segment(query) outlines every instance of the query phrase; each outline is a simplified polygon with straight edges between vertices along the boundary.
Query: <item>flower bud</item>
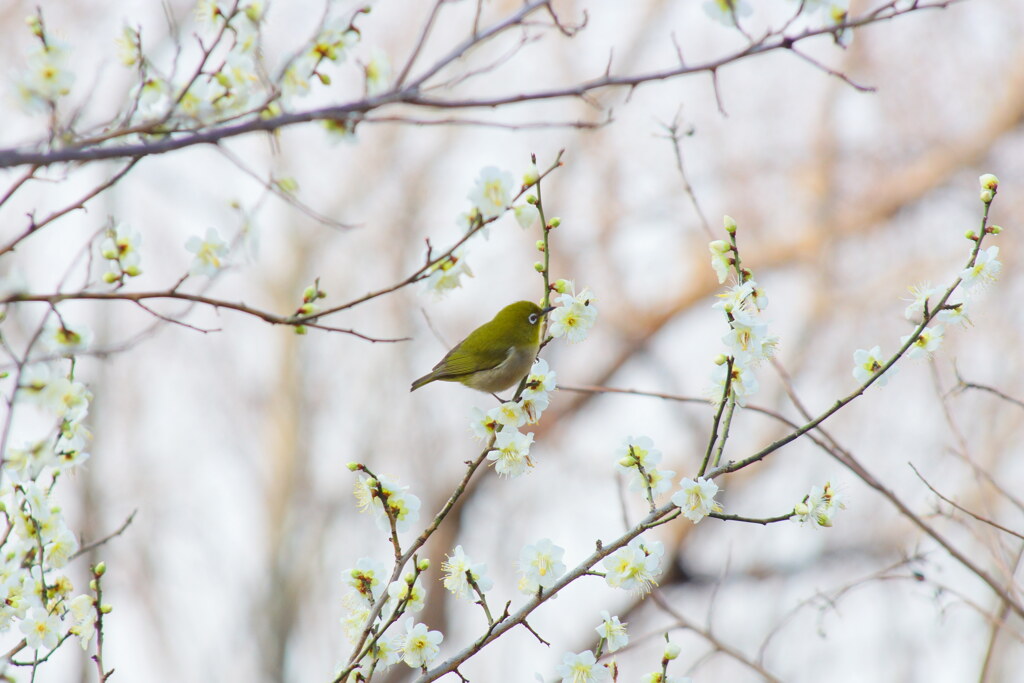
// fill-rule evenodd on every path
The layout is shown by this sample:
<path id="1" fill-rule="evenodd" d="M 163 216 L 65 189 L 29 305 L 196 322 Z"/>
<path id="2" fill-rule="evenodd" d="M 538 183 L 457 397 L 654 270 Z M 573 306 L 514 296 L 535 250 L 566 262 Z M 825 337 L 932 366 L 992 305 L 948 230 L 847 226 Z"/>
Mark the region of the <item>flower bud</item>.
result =
<path id="1" fill-rule="evenodd" d="M 308 331 L 307 327 L 304 325 L 296 325 L 294 328 L 295 334 L 300 335 L 306 335 Z"/>
<path id="2" fill-rule="evenodd" d="M 531 164 L 527 170 L 523 177 L 523 185 L 528 187 L 537 183 L 540 176 L 539 171 L 535 164 Z"/>
<path id="3" fill-rule="evenodd" d="M 715 240 L 709 243 L 709 250 L 713 253 L 719 254 L 723 254 L 727 252 L 731 249 L 730 245 L 724 240 Z"/>
<path id="4" fill-rule="evenodd" d="M 728 362 L 728 357 L 723 354 L 718 354 L 713 361 L 715 365 L 721 366 Z"/>
<path id="5" fill-rule="evenodd" d="M 349 462 L 346 466 L 349 470 L 354 472 L 357 471 L 362 471 L 364 466 L 360 463 L 356 462 Z"/>
<path id="6" fill-rule="evenodd" d="M 560 226 L 561 222 L 559 217 L 554 217 L 549 220 L 547 225 L 548 229 L 552 229 L 556 228 Z"/>
<path id="7" fill-rule="evenodd" d="M 987 204 L 991 203 L 994 197 L 994 191 L 987 189 L 981 191 L 980 195 L 980 199 L 983 203 Z"/>
<path id="8" fill-rule="evenodd" d="M 103 276 L 103 281 L 108 284 L 111 284 L 118 281 L 120 277 L 116 273 L 112 272 L 106 272 Z"/>
<path id="9" fill-rule="evenodd" d="M 985 230 L 990 234 L 997 235 L 1002 232 L 1002 227 L 997 225 L 992 225 Z"/>
<path id="10" fill-rule="evenodd" d="M 41 38 L 43 35 L 42 21 L 38 15 L 31 15 L 25 18 L 26 25 L 27 25 L 34 36 Z"/>
<path id="11" fill-rule="evenodd" d="M 142 273 L 141 269 L 136 266 L 129 266 L 124 270 L 125 274 L 131 277 L 136 277 Z"/>
<path id="12" fill-rule="evenodd" d="M 530 194 L 526 196 L 525 200 L 528 204 L 535 205 L 538 203 L 538 198 L 534 195 Z"/>
<path id="13" fill-rule="evenodd" d="M 406 584 L 411 586 L 415 583 L 416 577 L 415 573 L 411 572 L 408 572 L 403 575 L 403 580 Z"/>
<path id="14" fill-rule="evenodd" d="M 94 576 L 99 577 L 104 576 L 106 568 L 105 562 L 100 561 L 94 568 L 93 571 Z"/>
<path id="15" fill-rule="evenodd" d="M 110 604 L 105 604 L 100 605 L 100 612 L 103 614 L 108 614 L 112 612 L 113 608 Z"/>
<path id="16" fill-rule="evenodd" d="M 995 175 L 991 174 L 984 174 L 979 177 L 979 182 L 982 189 L 996 191 L 998 187 L 999 181 Z"/>
<path id="17" fill-rule="evenodd" d="M 303 301 L 309 303 L 317 298 L 317 287 L 310 285 L 304 289 L 303 294 Z"/>
<path id="18" fill-rule="evenodd" d="M 675 659 L 680 655 L 681 649 L 679 645 L 670 641 L 666 643 L 664 651 L 663 658 L 668 661 L 671 661 Z"/>
<path id="19" fill-rule="evenodd" d="M 537 240 L 535 245 L 538 251 L 543 252 L 545 251 L 545 241 L 543 240 Z"/>
<path id="20" fill-rule="evenodd" d="M 628 455 L 621 458 L 618 462 L 619 465 L 626 468 L 635 466 L 637 464 L 637 460 L 632 455 Z"/>
<path id="21" fill-rule="evenodd" d="M 534 267 L 534 269 L 538 272 L 544 272 L 545 268 L 543 263 L 541 262 L 535 262 Z"/>
<path id="22" fill-rule="evenodd" d="M 567 293 L 571 288 L 571 282 L 564 279 L 558 279 L 552 286 L 555 291 L 561 294 Z"/>
<path id="23" fill-rule="evenodd" d="M 805 502 L 800 502 L 794 506 L 793 512 L 797 515 L 806 515 L 809 513 L 809 509 Z"/>
<path id="24" fill-rule="evenodd" d="M 96 592 L 98 587 L 98 585 L 95 579 L 91 579 L 93 580 L 90 580 L 88 585 L 91 591 Z"/>
<path id="25" fill-rule="evenodd" d="M 417 564 L 417 569 L 421 572 L 426 571 L 430 566 L 430 560 L 425 558 L 419 560 Z"/>
<path id="26" fill-rule="evenodd" d="M 974 230 L 968 229 L 964 234 L 965 238 L 973 241 L 977 240 L 977 235 Z"/>
<path id="27" fill-rule="evenodd" d="M 723 219 L 724 229 L 730 234 L 735 234 L 737 227 L 735 220 L 731 216 L 725 215 Z"/>

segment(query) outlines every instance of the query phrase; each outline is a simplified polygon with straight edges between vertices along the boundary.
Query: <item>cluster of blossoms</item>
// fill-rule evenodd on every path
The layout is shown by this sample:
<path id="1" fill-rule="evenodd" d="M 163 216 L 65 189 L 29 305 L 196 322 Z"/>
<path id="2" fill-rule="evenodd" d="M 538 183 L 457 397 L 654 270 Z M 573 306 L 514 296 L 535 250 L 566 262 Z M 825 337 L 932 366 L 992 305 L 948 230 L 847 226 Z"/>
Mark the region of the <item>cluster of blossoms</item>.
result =
<path id="1" fill-rule="evenodd" d="M 648 437 L 635 437 L 629 436 L 615 452 L 616 465 L 619 470 L 630 476 L 629 490 L 647 492 L 652 499 L 670 489 L 676 472 L 657 468 L 662 459 L 662 453 L 653 447 L 653 441 Z"/>
<path id="2" fill-rule="evenodd" d="M 355 643 L 370 625 L 369 619 L 375 604 L 383 599 L 384 603 L 374 622 L 373 641 L 366 655 L 375 669 L 385 669 L 401 660 L 411 667 L 419 669 L 429 664 L 439 653 L 439 645 L 443 638 L 441 632 L 429 630 L 425 624 L 416 622 L 411 614 L 423 610 L 426 596 L 420 577 L 429 566 L 427 561 L 419 561 L 412 572 L 408 572 L 398 580 L 388 583 L 389 576 L 383 564 L 365 557 L 358 560 L 356 566 L 343 572 L 343 581 L 350 589 L 342 598 L 345 613 L 341 620 L 343 631 L 349 640 Z M 404 631 L 388 634 L 389 627 L 405 615 L 410 615 L 406 621 Z"/>
<path id="3" fill-rule="evenodd" d="M 936 310 L 946 293 L 926 282 L 909 287 L 911 298 L 904 311 L 904 318 L 918 326 L 927 321 L 933 323 L 922 328 L 918 335 L 901 336 L 900 345 L 913 341 L 907 351 L 908 358 L 929 358 L 944 342 L 947 326 L 955 325 L 964 326 L 971 324 L 968 314 L 969 298 L 956 303 L 945 302 Z M 997 279 L 1002 267 L 998 259 L 999 247 L 994 245 L 982 250 L 979 242 L 984 235 L 980 236 L 972 230 L 966 233 L 966 238 L 976 243 L 977 252 L 967 266 L 960 272 L 957 286 L 961 286 L 968 297 L 983 290 Z M 879 345 L 868 349 L 857 349 L 854 353 L 853 377 L 862 384 L 872 380 L 880 386 L 884 386 L 897 369 L 895 365 L 890 366 L 884 374 L 880 374 L 888 361 L 882 354 Z M 998 187 L 998 180 L 994 175 L 985 174 L 979 177 L 981 201 L 988 207 L 993 200 Z M 984 234 L 998 235 L 1002 229 L 998 226 L 987 226 Z"/>
<path id="4" fill-rule="evenodd" d="M 618 670 L 615 661 L 599 664 L 593 651 L 588 650 L 580 653 L 566 653 L 556 671 L 562 683 L 610 683 L 618 679 Z M 667 641 L 662 657 L 662 670 L 649 673 L 640 678 L 640 683 L 694 683 L 690 677 L 669 676 L 665 672 L 670 661 L 677 659 L 682 649 L 674 643 Z M 614 630 L 621 632 L 621 641 L 619 648 L 629 641 L 625 634 L 625 625 L 619 623 L 617 617 L 608 618 L 608 612 L 602 612 L 603 624 L 596 629 L 602 639 L 602 644 L 607 644 L 610 652 L 618 648 L 611 646 L 612 640 L 605 633 Z"/>
<path id="5" fill-rule="evenodd" d="M 525 203 L 513 205 L 514 197 L 538 181 L 539 174 L 533 164 L 530 169 L 524 174 L 521 186 L 516 186 L 512 173 L 490 166 L 483 168 L 467 196 L 470 203 L 469 210 L 459 215 L 457 222 L 463 234 L 475 231 L 488 239 L 490 223 L 511 210 L 518 224 L 525 230 L 534 224 L 540 215 L 532 197 L 528 197 Z M 472 277 L 472 273 L 465 259 L 467 250 L 464 245 L 457 248 L 447 257 L 431 265 L 426 272 L 425 289 L 438 300 L 451 290 L 461 286 L 463 276 Z"/>
<path id="6" fill-rule="evenodd" d="M 76 635 L 83 649 L 88 649 L 95 633 L 98 612 L 94 595 L 86 593 L 75 595 L 73 583 L 58 570 L 63 570 L 79 551 L 79 542 L 69 527 L 61 509 L 51 497 L 55 486 L 61 475 L 74 469 L 90 457 L 86 450 L 91 434 L 84 424 L 93 394 L 71 374 L 62 372 L 57 361 L 42 361 L 25 365 L 17 376 L 16 404 L 38 410 L 52 426 L 41 436 L 7 448 L 4 454 L 0 492 L 0 513 L 8 529 L 0 543 L 0 632 L 16 625 L 30 649 L 52 651 L 71 635 Z M 40 340 L 49 352 L 69 357 L 91 342 L 91 332 L 58 319 L 51 320 L 40 334 Z M 93 573 L 98 579 L 105 569 L 98 564 Z M 37 653 L 35 657 L 42 659 L 48 655 Z"/>
<path id="7" fill-rule="evenodd" d="M 59 100 L 70 93 L 75 77 L 69 66 L 70 49 L 66 44 L 46 33 L 41 15 L 32 15 L 25 20 L 31 32 L 40 42 L 29 55 L 25 67 L 19 70 L 19 76 L 15 83 L 15 88 L 19 99 L 26 110 L 32 112 L 46 111 L 55 109 Z"/>
<path id="8" fill-rule="evenodd" d="M 396 480 L 386 476 L 375 477 L 360 473 L 354 488 L 354 492 L 360 512 L 371 512 L 377 525 L 381 530 L 390 531 L 392 519 L 398 532 L 406 531 L 419 520 L 420 498 L 408 492 L 409 486 L 403 486 Z M 360 466 L 353 465 L 349 468 L 357 468 Z"/>
<path id="9" fill-rule="evenodd" d="M 142 272 L 139 266 L 141 258 L 139 250 L 142 240 L 141 234 L 123 223 L 108 229 L 105 237 L 100 246 L 101 256 L 109 261 L 108 270 L 103 276 L 103 280 L 109 284 L 123 284 L 126 278 L 139 276 Z"/>
<path id="10" fill-rule="evenodd" d="M 706 0 L 703 5 L 703 9 L 708 16 L 728 27 L 738 26 L 740 20 L 753 14 L 753 9 L 749 0 Z M 849 0 L 791 0 L 800 4 L 799 11 L 804 14 L 824 13 L 833 24 L 841 24 L 845 22 L 849 7 Z"/>
<path id="11" fill-rule="evenodd" d="M 728 355 L 719 356 L 712 374 L 712 386 L 709 391 L 710 398 L 716 403 L 728 399 L 734 400 L 737 405 L 744 406 L 748 397 L 757 392 L 759 385 L 753 370 L 760 362 L 774 355 L 779 339 L 768 333 L 766 324 L 760 314 L 768 305 L 767 295 L 752 278 L 751 273 L 740 266 L 734 236 L 737 228 L 735 220 L 725 215 L 724 225 L 731 238 L 730 242 L 715 240 L 710 243 L 711 264 L 717 275 L 720 283 L 724 283 L 731 271 L 735 271 L 739 282 L 720 295 L 713 307 L 724 312 L 731 330 L 722 339 L 729 351 Z"/>
<path id="12" fill-rule="evenodd" d="M 630 490 L 646 492 L 653 509 L 655 497 L 669 490 L 676 473 L 670 470 L 664 470 L 657 468 L 662 459 L 662 453 L 653 447 L 653 441 L 648 437 L 635 437 L 629 436 L 615 452 L 616 465 L 619 470 L 631 476 Z M 721 512 L 723 508 L 714 500 L 720 488 L 712 480 L 699 477 L 697 479 L 683 478 L 680 483 L 680 488 L 671 496 L 671 502 L 682 509 L 685 517 L 696 523 L 712 512 Z"/>
<path id="13" fill-rule="evenodd" d="M 656 578 L 660 571 L 661 560 L 664 553 L 664 544 L 659 541 L 648 541 L 637 536 L 625 546 L 617 550 L 602 561 L 605 572 L 605 580 L 610 587 L 624 589 L 644 596 L 657 584 Z"/>
<path id="14" fill-rule="evenodd" d="M 474 276 L 465 259 L 465 247 L 458 247 L 446 258 L 431 265 L 426 272 L 425 289 L 432 294 L 435 300 L 439 300 L 444 297 L 446 293 L 453 289 L 461 287 L 463 276 L 472 277 Z"/>
<path id="15" fill-rule="evenodd" d="M 488 453 L 488 459 L 494 462 L 496 471 L 501 475 L 516 477 L 525 473 L 533 464 L 529 453 L 533 440 L 533 433 L 524 434 L 518 430 L 525 425 L 537 423 L 550 402 L 550 393 L 556 389 L 556 375 L 542 358 L 534 362 L 528 375 L 524 389 L 517 400 L 505 402 L 486 412 L 473 407 L 470 427 L 476 437 L 485 442 L 494 437 L 493 449 Z"/>
<path id="16" fill-rule="evenodd" d="M 596 305 L 597 297 L 587 288 L 576 294 L 574 281 L 559 279 L 551 286 L 557 294 L 552 301 L 557 306 L 549 315 L 549 334 L 555 338 L 563 337 L 571 343 L 576 343 L 584 340 L 595 323 L 598 312 Z"/>
<path id="17" fill-rule="evenodd" d="M 837 511 L 846 507 L 840 495 L 836 492 L 828 481 L 823 487 L 814 486 L 806 497 L 794 507 L 794 515 L 791 519 L 802 524 L 810 522 L 822 527 L 831 527 L 833 523 L 833 518 Z"/>
<path id="18" fill-rule="evenodd" d="M 314 81 L 324 86 L 332 84 L 331 68 L 343 63 L 362 39 L 354 18 L 369 10 L 360 7 L 351 18 L 327 17 L 312 40 L 275 70 L 266 66 L 260 40 L 266 12 L 266 0 L 199 0 L 195 12 L 201 51 L 197 67 L 180 69 L 177 54 L 168 72 L 145 54 L 142 30 L 125 25 L 114 42 L 120 63 L 137 72 L 137 82 L 132 92 L 126 117 L 134 126 L 152 125 L 157 133 L 173 127 L 212 123 L 247 115 L 278 116 L 294 100 L 310 93 Z M 69 94 L 74 81 L 69 47 L 46 32 L 41 14 L 27 18 L 28 27 L 40 43 L 27 59 L 14 86 L 23 106 L 30 111 L 49 111 L 55 109 L 59 100 Z M 373 50 L 367 59 L 359 62 L 367 96 L 385 91 L 391 78 L 391 66 L 384 52 Z M 355 121 L 328 122 L 327 129 L 351 135 Z"/>
<path id="19" fill-rule="evenodd" d="M 100 245 L 100 255 L 108 261 L 108 270 L 103 276 L 104 283 L 122 285 L 128 277 L 135 277 L 143 273 L 140 267 L 141 255 L 139 250 L 142 242 L 142 235 L 123 223 L 108 229 Z M 208 228 L 205 236 L 193 235 L 185 242 L 185 249 L 194 255 L 188 271 L 191 276 L 213 276 L 227 266 L 228 245 L 214 228 Z"/>

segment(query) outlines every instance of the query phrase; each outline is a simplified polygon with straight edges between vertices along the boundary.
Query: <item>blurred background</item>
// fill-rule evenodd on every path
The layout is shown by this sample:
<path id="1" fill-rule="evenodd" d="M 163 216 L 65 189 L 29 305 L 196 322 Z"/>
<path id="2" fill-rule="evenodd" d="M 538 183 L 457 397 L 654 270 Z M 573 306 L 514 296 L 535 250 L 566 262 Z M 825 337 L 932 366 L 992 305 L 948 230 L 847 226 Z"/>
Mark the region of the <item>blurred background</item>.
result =
<path id="1" fill-rule="evenodd" d="M 482 167 L 499 166 L 520 178 L 534 153 L 542 169 L 564 148 L 564 166 L 544 181 L 544 207 L 563 222 L 552 234 L 552 274 L 591 288 L 598 297 L 599 320 L 585 343 L 552 342 L 543 352 L 562 385 L 535 431 L 534 471 L 510 481 L 484 471 L 426 550 L 428 603 L 419 620 L 445 633 L 442 656 L 460 650 L 486 629 L 480 609 L 442 589 L 440 562 L 459 543 L 496 580 L 491 604 L 521 604 L 515 568 L 521 546 L 547 536 L 565 549 L 570 567 L 642 516 L 646 505 L 614 469 L 615 451 L 626 436 L 649 435 L 679 476 L 695 474 L 711 428 L 710 405 L 570 390 L 597 385 L 703 398 L 727 324 L 711 306 L 719 289 L 706 246 L 726 213 L 736 218 L 742 258 L 769 295 L 770 329 L 779 336 L 778 365 L 759 368 L 760 391 L 750 402 L 800 421 L 778 369 L 814 415 L 854 389 L 852 353 L 878 344 L 889 354 L 913 328 L 903 317 L 910 286 L 927 280 L 945 289 L 965 265 L 971 245 L 962 235 L 980 224 L 977 175 L 992 172 L 1002 181 L 992 211 L 1004 273 L 993 287 L 972 296 L 971 327 L 951 330 L 932 361 L 904 359 L 889 385 L 872 389 L 825 424 L 830 435 L 912 510 L 1019 598 L 1020 539 L 957 512 L 928 489 L 910 463 L 944 496 L 1011 529 L 1023 529 L 1022 408 L 987 391 L 958 389 L 959 378 L 1024 398 L 1020 261 L 1024 207 L 1024 5 L 1014 0 L 971 0 L 865 27 L 842 49 L 828 36 L 801 44 L 805 54 L 874 92 L 864 92 L 785 50 L 741 59 L 707 74 L 467 113 L 399 110 L 395 116 L 435 120 L 457 115 L 510 126 L 363 124 L 352 140 L 335 142 L 315 123 L 144 159 L 120 184 L 0 258 L 0 274 L 22 273 L 34 293 L 77 288 L 102 271 L 80 251 L 112 216 L 142 232 L 142 275 L 129 285 L 137 291 L 168 289 L 189 267 L 185 239 L 213 227 L 234 242 L 228 270 L 213 281 L 191 278 L 183 289 L 287 315 L 316 276 L 333 306 L 404 280 L 424 262 L 426 238 L 438 249 L 461 236 L 457 218 Z M 84 586 L 86 564 L 102 558 L 108 564 L 105 657 L 120 681 L 326 681 L 350 652 L 340 628 L 343 571 L 364 555 L 387 562 L 391 545 L 353 501 L 351 460 L 399 478 L 423 501 L 423 525 L 444 502 L 479 449 L 468 429 L 471 408 L 491 408 L 494 399 L 448 383 L 407 391 L 454 343 L 508 302 L 542 296 L 542 279 L 533 271 L 539 227 L 524 232 L 508 215 L 466 246 L 474 277 L 440 301 L 413 285 L 322 321 L 377 337 L 409 337 L 397 344 L 313 330 L 305 336 L 226 310 L 156 301 L 153 308 L 208 333 L 161 321 L 129 303 L 67 302 L 62 314 L 95 330 L 94 353 L 80 358 L 76 375 L 94 391 L 92 457 L 61 490 L 68 522 L 87 539 L 101 538 L 138 511 L 130 527 L 71 573 Z M 622 682 L 658 669 L 666 630 L 683 650 L 668 672 L 700 681 L 1013 681 L 1024 662 L 1021 624 L 985 585 L 845 466 L 803 438 L 756 465 L 718 480 L 725 511 L 756 518 L 785 514 L 813 487 L 831 480 L 848 504 L 832 528 L 678 520 L 650 534 L 667 545 L 661 588 L 643 601 L 586 576 L 539 610 L 529 623 L 552 647 L 518 628 L 460 668 L 471 681 L 551 680 L 564 652 L 591 649 L 602 608 L 629 622 L 630 648 L 616 655 Z M 743 49 L 744 36 L 709 19 L 698 1 L 636 0 L 628 3 L 555 2 L 562 20 L 587 25 L 572 38 L 547 30 L 498 67 L 441 93 L 454 98 L 485 97 L 575 84 L 605 73 L 630 74 L 675 67 L 679 49 L 692 65 Z M 76 78 L 70 99 L 84 121 L 103 121 L 123 106 L 133 75 L 117 62 L 114 41 L 124 23 L 141 27 L 148 53 L 157 61 L 196 49 L 191 2 L 43 0 L 47 25 L 74 47 Z M 410 54 L 433 4 L 379 1 L 360 23 L 364 41 L 326 87 L 302 101 L 311 107 L 361 96 L 360 63 L 378 48 L 398 68 Z M 26 214 L 64 207 L 118 168 L 101 163 L 51 171 L 0 209 L 2 243 L 24 229 Z M 303 1 L 268 3 L 264 40 L 268 61 L 278 60 L 315 31 L 325 5 Z M 13 0 L 0 7 L 0 61 L 13 73 L 32 43 L 23 21 L 39 3 Z M 787 433 L 781 423 L 745 409 L 734 420 L 725 458 L 738 460 Z M 429 65 L 469 35 L 475 4 L 448 3 L 419 64 Z M 0 147 L 20 146 L 45 136 L 46 123 L 9 105 L 4 111 Z M 74 647 L 64 647 L 38 680 L 94 680 L 96 668 Z M 327 224 L 266 192 L 268 175 L 295 178 L 298 202 L 348 227 Z M 28 304 L 9 308 L 5 336 L 25 339 L 46 309 Z M 516 46 L 515 31 L 467 56 L 452 73 L 480 68 Z M 749 25 L 753 35 L 781 23 L 794 2 L 759 5 Z M 516 11 L 519 2 L 484 2 L 484 25 Z M 596 128 L 523 125 L 554 122 L 606 123 Z M 402 664 L 385 681 L 412 679 Z M 6 189 L 18 176 L 0 171 Z"/>

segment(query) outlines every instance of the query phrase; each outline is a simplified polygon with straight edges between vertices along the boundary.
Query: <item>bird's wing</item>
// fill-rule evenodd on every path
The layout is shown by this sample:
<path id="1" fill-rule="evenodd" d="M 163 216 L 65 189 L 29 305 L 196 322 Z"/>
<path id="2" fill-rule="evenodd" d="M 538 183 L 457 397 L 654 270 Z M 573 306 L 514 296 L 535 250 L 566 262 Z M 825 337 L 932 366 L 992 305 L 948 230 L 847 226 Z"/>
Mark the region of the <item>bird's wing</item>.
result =
<path id="1" fill-rule="evenodd" d="M 492 369 L 502 364 L 514 352 L 514 347 L 491 349 L 465 349 L 463 345 L 459 345 L 448 353 L 434 368 L 434 372 L 441 376 L 454 377 Z"/>

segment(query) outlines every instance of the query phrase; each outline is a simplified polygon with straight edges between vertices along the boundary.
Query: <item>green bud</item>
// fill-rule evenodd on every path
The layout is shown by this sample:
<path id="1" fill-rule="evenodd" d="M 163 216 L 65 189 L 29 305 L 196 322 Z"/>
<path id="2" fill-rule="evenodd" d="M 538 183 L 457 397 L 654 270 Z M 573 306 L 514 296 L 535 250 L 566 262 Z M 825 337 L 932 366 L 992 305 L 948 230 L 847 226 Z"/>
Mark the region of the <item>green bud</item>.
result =
<path id="1" fill-rule="evenodd" d="M 571 283 L 564 279 L 558 279 L 552 286 L 555 291 L 561 294 L 568 293 L 571 287 Z"/>
<path id="2" fill-rule="evenodd" d="M 320 72 L 316 72 L 315 76 L 316 75 L 323 85 L 330 85 L 331 81 L 330 77 L 326 74 Z"/>
<path id="3" fill-rule="evenodd" d="M 304 325 L 296 325 L 294 328 L 295 334 L 300 335 L 306 335 L 308 331 L 307 327 Z"/>
<path id="4" fill-rule="evenodd" d="M 809 509 L 806 503 L 802 502 L 795 505 L 793 510 L 795 514 L 800 515 L 805 515 L 809 513 Z"/>
<path id="5" fill-rule="evenodd" d="M 108 614 L 112 612 L 113 608 L 110 604 L 102 604 L 100 607 L 100 612 L 103 614 Z"/>
<path id="6" fill-rule="evenodd" d="M 538 198 L 534 195 L 530 194 L 526 196 L 525 200 L 528 204 L 535 205 L 538 203 Z"/>
<path id="7" fill-rule="evenodd" d="M 142 273 L 141 269 L 136 266 L 130 266 L 125 270 L 125 274 L 131 277 L 136 277 Z"/>
<path id="8" fill-rule="evenodd" d="M 96 592 L 98 587 L 98 585 L 95 579 L 93 579 L 89 581 L 89 587 L 91 591 Z"/>
<path id="9" fill-rule="evenodd" d="M 664 660 L 670 661 L 676 659 L 680 654 L 681 650 L 680 646 L 672 642 L 667 642 L 665 648 L 663 656 Z"/>
<path id="10" fill-rule="evenodd" d="M 995 175 L 989 174 L 984 174 L 979 177 L 979 182 L 982 189 L 996 191 L 998 187 L 999 181 Z"/>
<path id="11" fill-rule="evenodd" d="M 299 186 L 297 181 L 291 177 L 286 177 L 275 180 L 274 184 L 282 191 L 290 194 L 295 192 Z"/>
<path id="12" fill-rule="evenodd" d="M 408 585 L 413 585 L 417 576 L 412 572 L 407 572 L 403 577 L 403 581 Z"/>
<path id="13" fill-rule="evenodd" d="M 354 472 L 363 470 L 364 466 L 360 463 L 356 462 L 349 462 L 346 466 L 349 470 Z"/>
<path id="14" fill-rule="evenodd" d="M 313 301 L 317 296 L 317 288 L 311 285 L 305 288 L 303 292 L 303 301 L 307 303 Z"/>
<path id="15" fill-rule="evenodd" d="M 1003 230 L 1001 226 L 995 225 L 987 227 L 986 231 L 990 234 L 996 235 L 1000 234 Z"/>
<path id="16" fill-rule="evenodd" d="M 0 379 L 5 379 L 10 376 L 10 373 L 6 371 L 0 371 Z M 0 504 L 1 507 L 3 505 L 1 504 Z"/>
<path id="17" fill-rule="evenodd" d="M 728 362 L 728 357 L 723 354 L 718 354 L 713 361 L 715 365 L 721 366 Z"/>
<path id="18" fill-rule="evenodd" d="M 103 276 L 104 283 L 111 284 L 119 280 L 118 274 L 111 272 L 106 272 Z"/>
<path id="19" fill-rule="evenodd" d="M 974 230 L 967 230 L 964 234 L 965 238 L 969 240 L 976 241 L 977 239 L 977 235 Z"/>
<path id="20" fill-rule="evenodd" d="M 543 263 L 541 262 L 535 262 L 534 267 L 534 269 L 538 272 L 544 272 L 545 268 Z"/>
<path id="21" fill-rule="evenodd" d="M 31 32 L 37 37 L 42 38 L 43 34 L 43 30 L 42 21 L 38 15 L 31 15 L 26 17 L 25 21 Z"/>
<path id="22" fill-rule="evenodd" d="M 548 229 L 552 229 L 556 228 L 560 226 L 561 222 L 559 217 L 554 217 L 548 221 L 548 226 L 547 224 Z"/>
<path id="23" fill-rule="evenodd" d="M 994 191 L 987 189 L 981 191 L 980 195 L 980 199 L 983 203 L 988 204 L 992 202 L 994 197 Z"/>
<path id="24" fill-rule="evenodd" d="M 99 577 L 103 576 L 105 574 L 106 568 L 105 562 L 100 561 L 94 568 L 93 571 L 94 576 Z"/>
<path id="25" fill-rule="evenodd" d="M 623 467 L 634 467 L 637 463 L 636 459 L 632 455 L 627 455 L 622 458 L 618 461 L 618 464 Z"/>
<path id="26" fill-rule="evenodd" d="M 545 251 L 545 241 L 543 240 L 537 240 L 535 244 L 536 247 L 538 251 L 543 252 Z"/>
<path id="27" fill-rule="evenodd" d="M 728 234 L 735 234 L 737 227 L 735 220 L 731 216 L 725 215 L 723 219 L 724 228 Z"/>
<path id="28" fill-rule="evenodd" d="M 430 560 L 425 558 L 418 561 L 417 565 L 417 569 L 421 572 L 425 572 L 430 566 Z"/>
<path id="29" fill-rule="evenodd" d="M 311 303 L 305 303 L 300 306 L 297 312 L 299 315 L 306 316 L 311 315 L 317 312 L 318 308 Z"/>

